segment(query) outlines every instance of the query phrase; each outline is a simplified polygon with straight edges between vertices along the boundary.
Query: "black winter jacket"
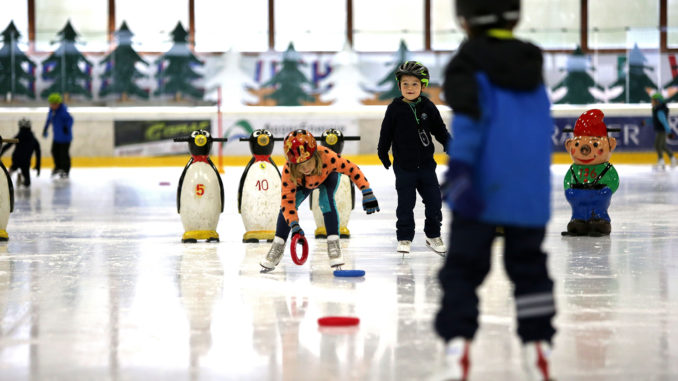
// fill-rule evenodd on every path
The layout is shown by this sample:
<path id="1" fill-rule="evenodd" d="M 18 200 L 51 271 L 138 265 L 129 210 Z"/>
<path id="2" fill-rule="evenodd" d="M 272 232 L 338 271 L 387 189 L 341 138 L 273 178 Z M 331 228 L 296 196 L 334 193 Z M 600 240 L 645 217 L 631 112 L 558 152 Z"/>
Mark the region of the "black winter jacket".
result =
<path id="1" fill-rule="evenodd" d="M 415 170 L 421 167 L 436 166 L 433 158 L 434 146 L 431 136 L 435 136 L 436 140 L 442 144 L 446 152 L 451 137 L 435 104 L 424 96 L 420 96 L 420 101 L 415 105 L 416 115 L 411 106 L 400 97 L 394 99 L 387 109 L 382 123 L 378 145 L 378 156 L 384 165 L 390 164 L 389 151 L 391 148 L 395 164 L 406 170 Z"/>

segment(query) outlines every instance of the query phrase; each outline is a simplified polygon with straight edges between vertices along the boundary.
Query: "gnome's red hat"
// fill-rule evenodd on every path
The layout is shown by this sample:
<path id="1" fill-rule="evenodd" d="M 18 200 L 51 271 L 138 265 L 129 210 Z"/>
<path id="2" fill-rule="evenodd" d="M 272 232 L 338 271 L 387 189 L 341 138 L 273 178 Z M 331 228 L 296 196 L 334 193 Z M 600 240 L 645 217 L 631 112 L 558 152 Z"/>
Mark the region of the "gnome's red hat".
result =
<path id="1" fill-rule="evenodd" d="M 608 130 L 606 125 L 603 121 L 604 115 L 602 111 L 598 109 L 592 109 L 583 113 L 577 120 L 573 131 L 575 136 L 600 136 L 598 137 L 608 136 Z"/>

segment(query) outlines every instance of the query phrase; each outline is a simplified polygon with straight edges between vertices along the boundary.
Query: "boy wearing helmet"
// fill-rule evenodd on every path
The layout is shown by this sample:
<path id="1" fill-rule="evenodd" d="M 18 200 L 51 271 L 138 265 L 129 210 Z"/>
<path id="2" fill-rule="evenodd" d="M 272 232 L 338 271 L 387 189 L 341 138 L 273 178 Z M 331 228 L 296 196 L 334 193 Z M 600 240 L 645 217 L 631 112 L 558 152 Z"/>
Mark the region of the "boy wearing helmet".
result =
<path id="1" fill-rule="evenodd" d="M 504 227 L 504 264 L 508 275 L 514 286 L 518 334 L 522 342 L 523 369 L 528 380 L 545 380 L 549 378 L 548 356 L 555 331 L 551 321 L 555 314 L 553 287 L 546 264 L 547 257 L 541 248 L 550 214 L 550 170 L 553 122 L 550 113 L 550 104 L 542 76 L 542 53 L 538 47 L 514 38 L 512 32 L 520 17 L 520 0 L 455 0 L 458 20 L 468 37 L 461 45 L 447 67 L 444 88 L 446 100 L 453 110 L 452 129 L 454 136 L 449 148 L 450 158 L 443 190 L 445 198 L 453 213 L 449 249 L 445 263 L 439 274 L 443 296 L 441 306 L 435 321 L 435 329 L 446 343 L 446 358 L 445 379 L 466 379 L 469 369 L 469 348 L 478 328 L 479 302 L 476 291 L 490 271 L 491 252 L 496 226 Z"/>
<path id="2" fill-rule="evenodd" d="M 71 161 L 69 151 L 73 137 L 72 133 L 73 119 L 64 103 L 60 94 L 56 93 L 51 93 L 48 98 L 49 106 L 50 107 L 43 131 L 43 137 L 47 138 L 49 125 L 53 125 L 53 141 L 51 151 L 54 162 L 54 167 L 53 176 L 57 175 L 62 178 L 68 178 L 71 165 Z"/>
<path id="3" fill-rule="evenodd" d="M 319 146 L 311 133 L 301 129 L 290 132 L 284 140 L 283 147 L 287 160 L 282 172 L 281 207 L 278 217 L 275 236 L 270 251 L 261 259 L 262 272 L 272 271 L 278 264 L 283 256 L 286 240 L 290 232 L 304 236 L 304 232 L 299 225 L 298 207 L 314 189 L 320 188 L 319 205 L 323 215 L 327 233 L 327 244 L 330 266 L 337 268 L 344 264 L 339 238 L 339 218 L 334 197 L 339 184 L 338 172 L 347 175 L 363 194 L 363 208 L 369 215 L 380 210 L 369 183 L 358 166 L 326 147 Z"/>
<path id="4" fill-rule="evenodd" d="M 434 151 L 432 134 L 445 148 L 450 140 L 450 136 L 437 108 L 429 99 L 420 93 L 427 86 L 430 77 L 428 69 L 419 62 L 407 61 L 396 70 L 396 77 L 402 96 L 394 99 L 387 109 L 382 123 L 378 145 L 378 155 L 386 170 L 391 166 L 389 150 L 392 152 L 398 202 L 396 212 L 397 219 L 396 223 L 397 251 L 403 253 L 409 253 L 415 230 L 414 210 L 417 191 L 421 195 L 425 208 L 425 225 L 426 245 L 439 255 L 445 256 L 446 248 L 441 238 L 442 206 L 440 187 L 435 170 L 437 165 L 433 157 Z"/>
<path id="5" fill-rule="evenodd" d="M 12 162 L 9 170 L 10 174 L 19 169 L 20 171 L 17 181 L 17 186 L 23 185 L 29 188 L 31 183 L 30 176 L 30 169 L 31 159 L 35 151 L 36 161 L 35 167 L 36 173 L 39 177 L 41 164 L 41 152 L 39 143 L 31 130 L 31 121 L 23 117 L 18 123 L 19 127 L 19 132 L 14 138 L 19 140 L 12 155 Z M 11 147 L 13 143 L 8 143 L 1 148 L 0 156 L 6 152 Z"/>

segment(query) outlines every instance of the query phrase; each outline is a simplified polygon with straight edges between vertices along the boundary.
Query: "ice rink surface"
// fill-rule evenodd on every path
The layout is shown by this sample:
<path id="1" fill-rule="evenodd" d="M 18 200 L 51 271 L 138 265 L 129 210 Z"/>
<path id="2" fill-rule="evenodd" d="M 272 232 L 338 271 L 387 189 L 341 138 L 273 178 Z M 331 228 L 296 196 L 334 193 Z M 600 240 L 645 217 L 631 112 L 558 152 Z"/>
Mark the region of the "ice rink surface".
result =
<path id="1" fill-rule="evenodd" d="M 444 259 L 424 247 L 423 204 L 416 204 L 417 231 L 411 254 L 404 257 L 395 252 L 395 194 L 393 173 L 377 166 L 363 166 L 381 206 L 381 212 L 368 216 L 361 210 L 359 196 L 348 226 L 353 237 L 341 241 L 348 268 L 366 270 L 364 279 L 335 279 L 328 264 L 325 240 L 310 240 L 311 257 L 304 266 L 296 266 L 287 254 L 274 272 L 260 275 L 258 262 L 270 244 L 242 244 L 244 229 L 236 204 L 237 186 L 244 167 L 226 167 L 224 175 L 226 205 L 217 229 L 221 243 L 180 244 L 183 229 L 176 208 L 176 187 L 182 168 L 73 168 L 69 182 L 48 180 L 49 172 L 36 179 L 30 190 L 17 189 L 15 209 L 8 224 L 9 242 L 0 244 L 0 380 L 326 380 L 426 380 L 442 363 L 442 345 L 431 328 L 440 297 L 436 274 Z M 678 380 L 678 170 L 654 171 L 648 166 L 617 165 L 621 184 L 611 201 L 612 233 L 610 237 L 560 237 L 571 215 L 561 183 L 567 166 L 553 166 L 553 213 L 544 247 L 549 254 L 549 267 L 555 282 L 558 313 L 552 368 L 557 380 Z M 522 380 L 513 298 L 510 284 L 501 265 L 502 239 L 496 239 L 493 269 L 481 289 L 481 327 L 472 348 L 471 380 Z M 329 315 L 357 316 L 362 320 L 358 328 L 318 328 L 317 318 Z M 301 207 L 301 226 L 309 233 L 316 229 L 307 201 Z M 450 220 L 446 210 L 442 234 L 446 237 Z"/>

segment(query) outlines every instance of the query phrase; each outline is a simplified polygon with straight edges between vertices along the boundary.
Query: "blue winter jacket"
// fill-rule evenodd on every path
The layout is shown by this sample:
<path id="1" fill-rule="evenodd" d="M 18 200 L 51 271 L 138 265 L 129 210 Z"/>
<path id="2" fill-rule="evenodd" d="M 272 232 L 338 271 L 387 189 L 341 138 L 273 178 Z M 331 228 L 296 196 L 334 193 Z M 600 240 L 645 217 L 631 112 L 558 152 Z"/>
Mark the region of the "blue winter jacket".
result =
<path id="1" fill-rule="evenodd" d="M 65 104 L 62 103 L 54 112 L 50 107 L 42 135 L 46 135 L 49 125 L 52 124 L 53 128 L 53 141 L 57 143 L 68 143 L 72 141 L 73 137 L 72 133 L 73 119 L 69 113 Z"/>
<path id="2" fill-rule="evenodd" d="M 458 160 L 472 167 L 471 182 L 475 194 L 479 196 L 485 207 L 478 220 L 494 224 L 533 227 L 543 227 L 550 218 L 550 168 L 552 148 L 551 137 L 554 125 L 550 113 L 550 104 L 541 74 L 541 51 L 535 46 L 515 39 L 503 40 L 484 36 L 465 43 L 447 68 L 445 85 L 446 99 L 454 111 L 452 125 L 453 136 L 448 151 L 451 161 Z M 455 205 L 450 201 L 450 206 L 454 211 Z"/>

